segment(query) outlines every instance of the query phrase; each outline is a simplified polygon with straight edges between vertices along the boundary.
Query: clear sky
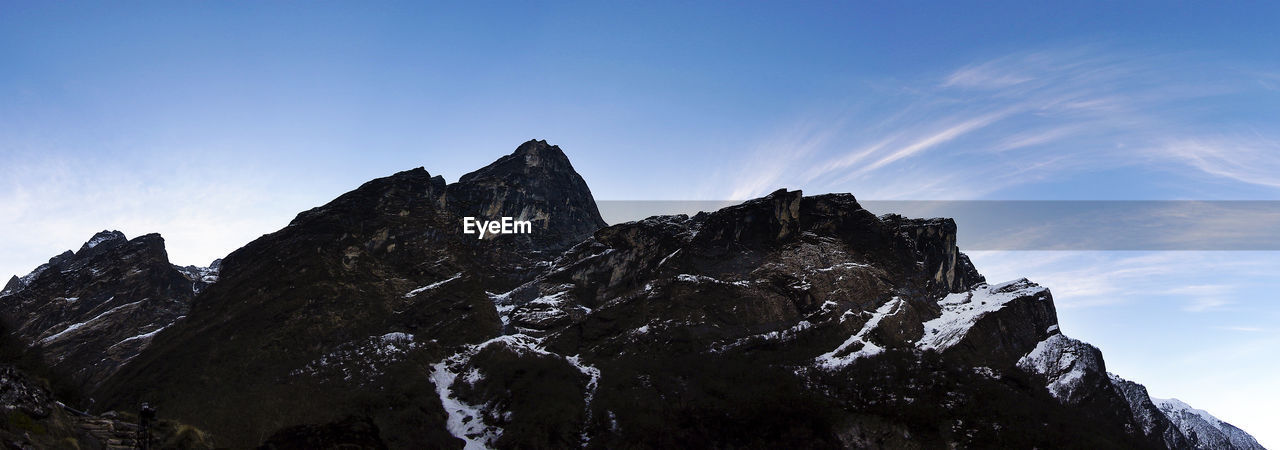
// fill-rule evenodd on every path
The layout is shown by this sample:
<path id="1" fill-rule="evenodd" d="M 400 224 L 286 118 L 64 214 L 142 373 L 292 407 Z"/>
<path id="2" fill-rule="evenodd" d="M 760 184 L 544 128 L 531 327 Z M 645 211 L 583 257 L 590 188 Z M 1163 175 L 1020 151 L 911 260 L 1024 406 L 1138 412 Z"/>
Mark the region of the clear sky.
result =
<path id="1" fill-rule="evenodd" d="M 1040 2 L 885 2 L 785 5 L 780 2 L 389 3 L 141 2 L 120 3 L 0 2 L 0 261 L 0 274 L 24 274 L 54 254 L 75 248 L 100 229 L 163 234 L 176 264 L 205 264 L 369 179 L 421 165 L 451 181 L 536 137 L 562 146 L 599 200 L 743 199 L 784 187 L 812 192 L 851 192 L 862 199 L 1280 200 L 1280 5 L 1260 2 L 1070 2 L 1067 8 Z M 1177 397 L 1245 428 L 1270 447 L 1280 447 L 1280 390 L 1271 381 L 1280 370 L 1279 254 L 1266 252 L 984 252 L 974 255 L 980 269 L 996 280 L 1027 276 L 1050 287 L 1059 301 L 1063 332 L 1103 348 L 1111 371 L 1147 385 L 1156 397 Z"/>

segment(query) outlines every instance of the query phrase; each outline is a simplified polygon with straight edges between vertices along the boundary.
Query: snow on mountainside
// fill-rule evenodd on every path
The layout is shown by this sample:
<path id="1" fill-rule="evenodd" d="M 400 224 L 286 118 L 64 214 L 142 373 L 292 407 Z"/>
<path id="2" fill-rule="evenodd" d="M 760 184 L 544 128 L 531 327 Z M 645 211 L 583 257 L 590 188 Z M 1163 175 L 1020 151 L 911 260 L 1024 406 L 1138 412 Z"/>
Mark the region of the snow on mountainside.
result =
<path id="1" fill-rule="evenodd" d="M 950 294 L 938 302 L 942 309 L 940 317 L 924 323 L 925 333 L 916 346 L 923 350 L 945 350 L 959 343 L 966 335 L 977 321 L 991 313 L 1003 309 L 1010 301 L 1025 297 L 1036 297 L 1044 301 L 1047 297 L 1041 296 L 1048 290 L 1024 278 L 995 285 L 981 285 L 967 292 Z M 1056 331 L 1056 325 L 1050 326 Z"/>
<path id="2" fill-rule="evenodd" d="M 173 266 L 182 274 L 191 281 L 193 292 L 198 293 L 208 286 L 218 281 L 220 273 L 222 260 L 217 258 L 209 266 L 203 267 L 191 265 L 189 266 Z"/>
<path id="3" fill-rule="evenodd" d="M 1199 449 L 1219 449 L 1223 448 L 1244 449 L 1264 449 L 1252 436 L 1240 429 L 1215 417 L 1206 411 L 1195 408 L 1177 399 L 1151 399 L 1154 403 L 1177 427 L 1188 440 L 1191 447 Z"/>
<path id="4" fill-rule="evenodd" d="M 1056 398 L 1065 403 L 1076 403 L 1081 396 L 1081 390 L 1087 377 L 1102 377 L 1105 371 L 1101 353 L 1093 346 L 1058 333 L 1039 343 L 1033 350 L 1018 361 L 1018 367 L 1030 373 L 1038 374 L 1046 378 L 1048 391 Z"/>
<path id="5" fill-rule="evenodd" d="M 9 331 L 26 347 L 38 350 L 47 364 L 57 370 L 65 372 L 79 385 L 95 386 L 144 349 L 160 331 L 184 318 L 191 298 L 218 278 L 218 260 L 210 267 L 178 267 L 169 263 L 163 240 L 158 234 L 143 235 L 131 240 L 119 231 L 102 231 L 94 235 L 75 252 L 68 251 L 49 260 L 24 277 L 14 278 L 0 295 L 0 315 L 13 328 Z"/>
<path id="6" fill-rule="evenodd" d="M 1107 372 L 1101 351 L 1087 343 L 1057 333 L 1038 343 L 1035 348 L 1018 361 L 1017 368 L 1041 378 L 1050 394 L 1064 404 L 1079 405 L 1095 400 L 1101 395 L 1117 394 L 1124 400 L 1134 424 L 1138 426 L 1143 434 L 1171 449 L 1263 449 L 1252 436 L 1240 429 L 1221 421 L 1205 411 L 1194 408 L 1176 399 L 1166 400 L 1150 398 L 1144 386 Z"/>

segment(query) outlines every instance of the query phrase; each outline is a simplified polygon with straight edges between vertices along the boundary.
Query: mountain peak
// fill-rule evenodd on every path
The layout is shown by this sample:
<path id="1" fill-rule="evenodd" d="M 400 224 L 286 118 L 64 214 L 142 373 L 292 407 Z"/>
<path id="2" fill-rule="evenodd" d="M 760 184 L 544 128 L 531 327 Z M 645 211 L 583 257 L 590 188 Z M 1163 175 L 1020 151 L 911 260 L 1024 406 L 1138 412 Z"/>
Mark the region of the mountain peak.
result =
<path id="1" fill-rule="evenodd" d="M 14 275 L 2 289 L 0 289 L 0 293 L 7 293 L 21 287 L 22 285 L 21 279 L 15 275 Z"/>
<path id="2" fill-rule="evenodd" d="M 558 146 L 550 144 L 545 140 L 532 139 L 521 144 L 516 150 L 514 154 L 528 157 L 533 156 L 558 156 L 567 159 L 562 151 Z"/>
<path id="3" fill-rule="evenodd" d="M 542 140 L 531 140 L 522 144 L 513 152 L 480 169 L 464 175 L 455 183 L 448 186 L 449 201 L 459 207 L 462 214 L 480 216 L 494 219 L 505 216 L 533 221 L 534 236 L 528 239 L 540 242 L 545 249 L 565 249 L 606 225 L 599 213 L 594 199 L 585 181 L 576 171 L 565 154 L 559 147 Z"/>
<path id="4" fill-rule="evenodd" d="M 573 168 L 567 156 L 558 146 L 552 145 L 543 140 L 531 140 L 522 144 L 513 152 L 476 171 L 464 175 L 458 180 L 461 183 L 492 178 L 505 178 L 519 173 L 527 177 L 541 178 L 554 177 L 563 175 L 582 181 L 580 177 Z"/>
<path id="5" fill-rule="evenodd" d="M 121 232 L 117 230 L 104 230 L 97 233 L 82 245 L 80 252 L 94 248 L 104 244 L 113 245 L 126 242 L 128 241 L 125 235 Z"/>

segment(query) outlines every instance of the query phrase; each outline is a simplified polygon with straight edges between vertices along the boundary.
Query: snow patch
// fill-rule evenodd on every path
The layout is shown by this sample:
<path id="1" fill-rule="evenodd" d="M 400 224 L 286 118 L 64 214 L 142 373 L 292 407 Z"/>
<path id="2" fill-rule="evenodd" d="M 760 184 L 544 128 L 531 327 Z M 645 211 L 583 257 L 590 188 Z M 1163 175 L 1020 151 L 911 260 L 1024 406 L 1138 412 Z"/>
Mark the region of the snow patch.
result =
<path id="1" fill-rule="evenodd" d="M 1057 399 L 1064 402 L 1072 400 L 1076 391 L 1080 389 L 1084 377 L 1091 371 L 1101 373 L 1102 363 L 1098 358 L 1098 353 L 1089 345 L 1061 334 L 1055 334 L 1039 342 L 1035 348 L 1018 360 L 1017 367 L 1030 373 L 1038 374 L 1045 377 L 1047 391 Z"/>
<path id="2" fill-rule="evenodd" d="M 412 334 L 400 332 L 392 332 L 377 336 L 373 336 L 342 344 L 332 351 L 306 364 L 303 368 L 292 371 L 290 375 L 309 375 L 314 376 L 324 374 L 340 375 L 344 381 L 351 381 L 358 378 L 360 383 L 367 382 L 381 375 L 386 366 L 401 360 L 412 350 L 420 346 Z"/>
<path id="3" fill-rule="evenodd" d="M 828 272 L 836 270 L 840 270 L 860 268 L 867 268 L 872 266 L 865 264 L 848 262 L 834 265 L 830 267 L 817 269 L 814 271 L 821 272 Z"/>
<path id="4" fill-rule="evenodd" d="M 1001 309 L 1011 301 L 1019 298 L 1036 295 L 1046 289 L 1025 279 L 1025 278 L 992 286 L 984 284 L 977 286 L 968 292 L 949 294 L 937 303 L 942 307 L 940 316 L 924 323 L 924 335 L 916 344 L 919 349 L 942 351 L 960 342 L 975 323 L 983 317 Z"/>
<path id="5" fill-rule="evenodd" d="M 434 289 L 447 283 L 455 280 L 461 278 L 463 274 L 460 272 L 450 278 L 440 281 L 412 290 L 404 295 L 404 298 L 411 298 L 423 292 Z"/>
<path id="6" fill-rule="evenodd" d="M 456 398 L 451 391 L 451 387 L 459 375 L 450 371 L 446 362 L 442 361 L 432 366 L 430 378 L 436 388 L 438 396 L 447 415 L 447 421 L 446 426 L 450 434 L 464 441 L 464 449 L 469 450 L 480 450 L 489 448 L 503 432 L 500 428 L 487 426 L 484 422 L 480 407 L 466 403 Z"/>
<path id="7" fill-rule="evenodd" d="M 40 344 L 46 344 L 52 342 L 67 334 L 72 332 L 111 314 L 121 310 L 121 309 L 141 303 L 143 301 L 139 301 L 118 306 L 102 313 L 86 321 L 77 323 L 70 325 L 57 333 L 41 339 Z"/>
<path id="8" fill-rule="evenodd" d="M 500 336 L 478 344 L 465 346 L 461 351 L 433 365 L 430 378 L 435 385 L 438 396 L 448 416 L 447 429 L 454 436 L 464 441 L 466 449 L 478 449 L 489 448 L 503 433 L 502 428 L 485 423 L 485 405 L 473 405 L 461 400 L 453 392 L 453 386 L 461 375 L 462 381 L 472 384 L 483 379 L 483 374 L 473 368 L 464 374 L 458 373 L 476 354 L 488 346 L 500 343 L 510 350 L 522 354 L 526 352 L 542 356 L 549 356 L 563 359 L 589 378 L 584 395 L 589 424 L 590 406 L 596 391 L 601 373 L 599 369 L 584 363 L 578 355 L 567 357 L 542 349 L 540 339 L 522 334 Z M 581 437 L 584 447 L 589 439 L 584 426 Z"/>
<path id="9" fill-rule="evenodd" d="M 1183 411 L 1200 417 L 1210 424 L 1220 429 L 1222 428 L 1222 421 L 1211 414 L 1204 410 L 1195 408 L 1190 405 L 1175 398 L 1163 399 L 1151 398 L 1152 402 L 1163 411 Z"/>
<path id="10" fill-rule="evenodd" d="M 669 259 L 673 257 L 678 253 L 679 253 L 680 249 L 677 249 L 677 250 L 668 255 L 661 260 L 657 265 L 659 267 L 666 263 Z"/>
<path id="11" fill-rule="evenodd" d="M 812 328 L 813 324 L 807 320 L 803 320 L 791 327 L 783 330 L 777 330 L 740 338 L 729 344 L 721 346 L 712 346 L 711 352 L 720 352 L 741 346 L 748 343 L 756 341 L 787 341 L 793 339 L 802 331 Z"/>
<path id="12" fill-rule="evenodd" d="M 683 274 L 679 274 L 674 278 L 678 281 L 693 283 L 708 283 L 727 284 L 746 287 L 750 285 L 749 281 L 742 280 L 738 281 L 728 282 L 712 277 L 703 275 Z"/>
<path id="13" fill-rule="evenodd" d="M 836 370 L 847 366 L 860 358 L 876 355 L 884 351 L 882 347 L 868 340 L 869 335 L 879 324 L 884 317 L 897 313 L 903 302 L 901 298 L 895 297 L 876 310 L 863 326 L 859 332 L 850 337 L 834 350 L 819 356 L 814 360 L 818 367 L 829 370 Z M 862 344 L 861 348 L 855 351 L 846 353 L 850 347 L 856 344 Z"/>

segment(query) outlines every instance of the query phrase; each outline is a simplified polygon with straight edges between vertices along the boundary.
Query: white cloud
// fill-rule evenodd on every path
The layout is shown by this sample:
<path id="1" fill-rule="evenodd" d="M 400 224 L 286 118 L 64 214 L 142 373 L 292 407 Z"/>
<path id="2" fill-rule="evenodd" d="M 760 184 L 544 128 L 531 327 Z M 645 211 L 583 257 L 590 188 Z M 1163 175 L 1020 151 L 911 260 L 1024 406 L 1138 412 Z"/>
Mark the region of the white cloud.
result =
<path id="1" fill-rule="evenodd" d="M 1208 174 L 1245 183 L 1280 188 L 1280 141 L 1254 134 L 1255 135 L 1174 137 L 1149 149 L 1151 156 L 1166 156 Z"/>
<path id="2" fill-rule="evenodd" d="M 758 195 L 783 185 L 817 191 L 848 191 L 866 198 L 907 198 L 911 195 L 942 195 L 931 199 L 960 199 L 957 192 L 980 197 L 1030 184 L 1103 170 L 1168 168 L 1180 177 L 1210 177 L 1280 189 L 1280 146 L 1277 139 L 1261 132 L 1232 134 L 1222 130 L 1205 131 L 1202 116 L 1225 104 L 1213 102 L 1214 97 L 1258 88 L 1231 78 L 1258 77 L 1203 64 L 1193 64 L 1174 56 L 1135 56 L 1096 46 L 1073 49 L 1018 53 L 969 64 L 932 79 L 911 80 L 868 94 L 884 104 L 871 116 L 845 115 L 826 121 L 814 120 L 762 138 L 759 147 L 722 174 L 730 188 L 717 194 L 738 199 Z M 939 189 L 934 181 L 946 178 L 953 185 Z M 884 189 L 892 184 L 898 191 Z"/>

